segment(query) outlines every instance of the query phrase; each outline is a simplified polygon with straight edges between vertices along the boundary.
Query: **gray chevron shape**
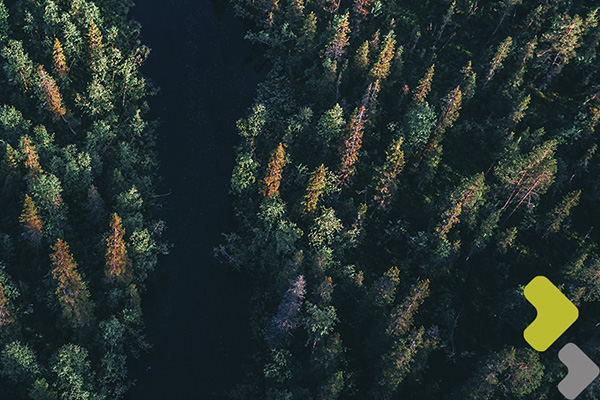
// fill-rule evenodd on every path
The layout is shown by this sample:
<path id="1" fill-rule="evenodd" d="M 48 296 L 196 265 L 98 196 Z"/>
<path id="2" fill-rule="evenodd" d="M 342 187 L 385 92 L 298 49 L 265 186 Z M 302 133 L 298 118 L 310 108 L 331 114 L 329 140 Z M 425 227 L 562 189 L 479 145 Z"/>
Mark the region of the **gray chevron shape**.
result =
<path id="1" fill-rule="evenodd" d="M 559 351 L 558 356 L 560 360 L 568 369 L 568 374 L 558 385 L 558 389 L 566 399 L 574 399 L 590 385 L 600 373 L 599 367 L 576 345 L 572 343 L 568 343 Z"/>

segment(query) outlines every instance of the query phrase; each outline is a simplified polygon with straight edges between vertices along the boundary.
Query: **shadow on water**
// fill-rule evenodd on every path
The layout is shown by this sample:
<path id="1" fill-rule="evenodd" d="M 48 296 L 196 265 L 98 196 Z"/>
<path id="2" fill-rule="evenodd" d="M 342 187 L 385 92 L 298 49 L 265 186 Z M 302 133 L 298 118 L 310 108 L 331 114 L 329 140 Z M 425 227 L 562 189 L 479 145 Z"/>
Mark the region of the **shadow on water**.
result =
<path id="1" fill-rule="evenodd" d="M 152 49 L 151 57 L 141 69 L 145 76 L 161 87 L 159 94 L 150 100 L 153 116 L 160 120 L 158 149 L 162 181 L 159 193 L 171 192 L 160 215 L 169 224 L 165 239 L 174 245 L 169 255 L 161 258 L 157 269 L 148 282 L 148 291 L 144 299 L 144 309 L 148 340 L 154 347 L 139 360 L 131 363 L 131 376 L 138 381 L 128 398 L 132 400 L 175 399 L 217 399 L 242 379 L 241 362 L 251 349 L 250 330 L 248 319 L 248 289 L 240 277 L 227 271 L 212 257 L 212 249 L 222 241 L 221 233 L 232 230 L 232 214 L 228 196 L 229 180 L 234 164 L 234 146 L 238 141 L 234 121 L 245 114 L 253 99 L 257 84 L 264 78 L 266 71 L 257 71 L 258 63 L 249 43 L 243 39 L 245 33 L 241 22 L 233 17 L 231 8 L 222 0 L 139 0 L 131 16 L 142 23 L 142 41 Z"/>

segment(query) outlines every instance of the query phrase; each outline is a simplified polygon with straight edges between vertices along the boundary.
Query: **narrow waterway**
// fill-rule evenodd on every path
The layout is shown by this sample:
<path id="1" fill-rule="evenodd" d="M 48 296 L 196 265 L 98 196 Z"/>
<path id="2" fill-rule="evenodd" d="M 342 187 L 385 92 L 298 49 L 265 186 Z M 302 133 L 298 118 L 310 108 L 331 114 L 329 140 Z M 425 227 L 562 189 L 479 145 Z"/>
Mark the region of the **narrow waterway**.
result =
<path id="1" fill-rule="evenodd" d="M 132 363 L 132 377 L 138 381 L 129 396 L 130 400 L 177 399 L 222 399 L 223 393 L 242 379 L 241 362 L 250 351 L 248 315 L 248 290 L 240 277 L 230 273 L 212 257 L 212 249 L 222 240 L 221 233 L 231 231 L 231 212 L 228 195 L 229 179 L 234 163 L 233 147 L 238 141 L 234 121 L 245 114 L 255 94 L 256 86 L 264 77 L 264 72 L 259 72 L 250 44 L 243 39 L 245 29 L 222 0 L 138 0 L 131 17 L 142 23 L 142 41 L 153 50 L 142 70 L 145 76 L 162 88 L 157 96 L 150 99 L 153 116 L 160 121 L 158 150 L 162 183 L 159 191 L 171 194 L 164 198 L 165 204 L 160 216 L 167 221 L 168 229 L 165 238 L 174 245 L 169 255 L 161 258 L 158 269 L 149 281 L 143 307 L 147 329 L 147 339 L 154 346 L 140 361 Z"/>

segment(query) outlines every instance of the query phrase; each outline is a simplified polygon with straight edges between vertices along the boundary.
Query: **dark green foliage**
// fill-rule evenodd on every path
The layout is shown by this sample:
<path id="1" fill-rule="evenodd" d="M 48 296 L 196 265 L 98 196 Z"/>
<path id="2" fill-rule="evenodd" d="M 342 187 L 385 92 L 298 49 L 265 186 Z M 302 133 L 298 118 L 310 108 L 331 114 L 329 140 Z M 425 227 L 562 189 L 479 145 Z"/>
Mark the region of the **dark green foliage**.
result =
<path id="1" fill-rule="evenodd" d="M 127 360 L 148 347 L 144 340 L 140 302 L 145 280 L 163 249 L 158 239 L 164 224 L 153 217 L 155 208 L 153 187 L 156 165 L 152 125 L 145 120 L 148 110 L 145 98 L 149 87 L 138 70 L 150 51 L 137 40 L 138 25 L 127 17 L 131 2 L 106 0 L 42 1 L 0 1 L 0 231 L 0 399 L 70 400 L 122 399 L 131 384 L 127 371 Z M 122 284 L 112 285 L 104 279 L 105 254 L 111 219 L 115 212 L 122 218 L 124 231 L 117 244 L 130 270 Z"/>
<path id="2" fill-rule="evenodd" d="M 234 0 L 236 12 L 255 23 L 248 37 L 261 42 L 272 69 L 261 88 L 248 122 L 259 116 L 259 128 L 244 120 L 239 127 L 243 140 L 231 185 L 239 226 L 218 252 L 248 277 L 255 291 L 251 318 L 258 346 L 245 383 L 234 391 L 235 398 L 362 399 L 528 399 L 553 398 L 555 385 L 562 375 L 555 357 L 529 351 L 521 333 L 535 315 L 522 297 L 522 287 L 537 275 L 548 275 L 582 310 L 580 319 L 569 332 L 572 337 L 588 338 L 588 348 L 597 350 L 600 289 L 600 234 L 596 226 L 600 216 L 598 137 L 600 98 L 596 84 L 600 71 L 597 4 L 592 1 L 420 1 L 316 0 L 299 3 Z M 293 322 L 275 350 L 264 343 L 264 331 L 286 302 L 286 292 L 298 276 L 305 277 L 306 296 L 294 304 Z M 280 142 L 285 144 L 286 166 L 277 176 L 277 197 L 264 199 L 260 183 Z M 331 189 L 323 190 L 325 170 L 337 173 Z M 600 393 L 598 384 L 581 396 L 593 399 Z M 301 128 L 291 129 L 293 121 L 303 114 Z"/>

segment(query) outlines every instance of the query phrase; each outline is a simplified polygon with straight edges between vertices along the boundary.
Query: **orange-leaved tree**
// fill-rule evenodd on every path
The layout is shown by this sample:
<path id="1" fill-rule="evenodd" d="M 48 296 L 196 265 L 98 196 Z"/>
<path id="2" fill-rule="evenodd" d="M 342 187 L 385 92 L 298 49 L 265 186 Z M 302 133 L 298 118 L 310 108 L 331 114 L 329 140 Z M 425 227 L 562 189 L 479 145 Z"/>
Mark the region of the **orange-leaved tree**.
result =
<path id="1" fill-rule="evenodd" d="M 123 227 L 121 218 L 114 212 L 110 226 L 110 234 L 107 240 L 105 275 L 110 282 L 121 282 L 127 285 L 132 282 L 133 276 L 131 266 L 131 262 L 128 256 L 124 239 L 125 231 Z"/>
<path id="2" fill-rule="evenodd" d="M 90 298 L 90 294 L 77 269 L 77 265 L 70 251 L 68 244 L 61 239 L 57 239 L 56 243 L 53 247 L 53 252 L 50 256 L 53 264 L 55 267 L 52 272 L 53 277 L 57 283 L 56 294 L 62 307 L 63 314 L 71 323 L 75 327 L 79 327 L 89 325 L 93 320 L 93 304 Z"/>

